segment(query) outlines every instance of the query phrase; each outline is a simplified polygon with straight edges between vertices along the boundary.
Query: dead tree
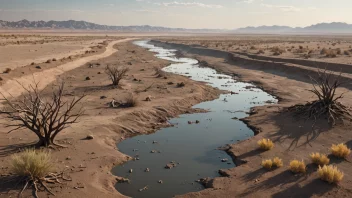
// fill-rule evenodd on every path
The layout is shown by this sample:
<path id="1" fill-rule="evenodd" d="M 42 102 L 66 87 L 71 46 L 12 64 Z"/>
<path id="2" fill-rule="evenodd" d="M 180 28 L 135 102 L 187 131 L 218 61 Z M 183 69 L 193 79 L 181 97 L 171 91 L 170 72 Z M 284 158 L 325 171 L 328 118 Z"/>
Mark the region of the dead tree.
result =
<path id="1" fill-rule="evenodd" d="M 75 107 L 83 99 L 84 95 L 78 98 L 74 98 L 69 101 L 63 101 L 64 83 L 60 84 L 57 90 L 52 92 L 52 96 L 45 99 L 38 88 L 38 82 L 34 85 L 30 85 L 28 89 L 22 85 L 26 92 L 23 97 L 11 100 L 1 93 L 6 103 L 6 107 L 0 110 L 0 114 L 4 114 L 11 120 L 11 124 L 5 124 L 6 127 L 16 127 L 8 132 L 10 133 L 22 128 L 26 128 L 30 130 L 38 136 L 39 140 L 36 146 L 39 147 L 43 146 L 47 147 L 52 145 L 61 146 L 55 143 L 54 141 L 58 134 L 70 125 L 77 122 L 78 118 L 83 115 L 82 107 L 77 110 Z"/>
<path id="2" fill-rule="evenodd" d="M 128 68 L 124 67 L 120 67 L 107 65 L 106 70 L 105 68 L 105 73 L 108 75 L 111 80 L 113 85 L 115 86 L 119 85 L 120 80 L 122 79 L 129 70 Z"/>
<path id="3" fill-rule="evenodd" d="M 341 73 L 337 75 L 333 72 L 329 72 L 325 70 L 318 70 L 316 78 L 310 76 L 312 83 L 314 89 L 310 90 L 318 99 L 303 105 L 301 104 L 290 107 L 289 110 L 293 110 L 297 116 L 301 118 L 308 119 L 313 119 L 315 121 L 322 116 L 325 116 L 332 125 L 335 125 L 336 121 L 345 118 L 352 118 L 348 108 L 339 102 L 338 100 L 343 98 L 343 94 L 337 94 L 336 90 L 346 82 L 341 81 Z"/>

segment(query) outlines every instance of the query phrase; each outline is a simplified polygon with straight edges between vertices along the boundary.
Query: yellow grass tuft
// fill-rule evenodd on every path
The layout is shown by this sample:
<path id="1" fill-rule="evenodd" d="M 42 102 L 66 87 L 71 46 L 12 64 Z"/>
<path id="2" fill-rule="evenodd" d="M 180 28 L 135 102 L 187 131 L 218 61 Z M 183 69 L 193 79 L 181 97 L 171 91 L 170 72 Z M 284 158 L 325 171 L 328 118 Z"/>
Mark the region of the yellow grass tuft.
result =
<path id="1" fill-rule="evenodd" d="M 265 150 L 270 150 L 274 147 L 274 143 L 269 139 L 261 139 L 263 140 L 259 140 L 258 143 L 260 149 Z"/>
<path id="2" fill-rule="evenodd" d="M 265 169 L 270 170 L 271 169 L 273 165 L 273 161 L 270 159 L 266 159 L 268 160 L 263 160 L 261 164 Z"/>
<path id="3" fill-rule="evenodd" d="M 277 167 L 278 168 L 282 167 L 283 166 L 283 162 L 282 159 L 281 159 L 277 157 L 276 156 L 273 160 L 273 166 Z"/>
<path id="4" fill-rule="evenodd" d="M 343 179 L 344 175 L 340 170 L 338 170 L 336 166 L 331 165 L 327 166 L 325 165 L 322 167 L 319 166 L 318 172 L 317 170 L 319 176 L 321 180 L 326 181 L 329 183 L 337 183 L 341 181 Z"/>
<path id="5" fill-rule="evenodd" d="M 11 158 L 11 167 L 12 173 L 19 176 L 30 177 L 32 180 L 44 177 L 48 175 L 53 169 L 54 165 L 51 160 L 51 156 L 49 152 L 47 152 L 40 150 L 37 151 L 32 149 L 27 149 L 20 153 L 14 154 Z"/>
<path id="6" fill-rule="evenodd" d="M 327 156 L 328 155 L 317 153 L 312 153 L 310 156 L 313 163 L 321 166 L 329 164 L 330 160 Z"/>
<path id="7" fill-rule="evenodd" d="M 294 173 L 305 173 L 306 171 L 306 166 L 303 160 L 301 161 L 296 160 L 292 160 L 290 163 L 289 168 L 289 170 L 293 172 Z"/>
<path id="8" fill-rule="evenodd" d="M 333 144 L 331 148 L 331 151 L 333 155 L 339 158 L 347 158 L 351 152 L 351 150 L 344 144 L 342 143 L 337 145 Z"/>

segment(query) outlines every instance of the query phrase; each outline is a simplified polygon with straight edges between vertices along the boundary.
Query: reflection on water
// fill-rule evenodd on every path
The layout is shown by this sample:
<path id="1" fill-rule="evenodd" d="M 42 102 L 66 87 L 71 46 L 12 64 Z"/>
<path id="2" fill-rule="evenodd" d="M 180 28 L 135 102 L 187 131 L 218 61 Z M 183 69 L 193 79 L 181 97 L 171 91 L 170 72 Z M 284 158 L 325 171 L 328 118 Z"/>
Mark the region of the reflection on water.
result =
<path id="1" fill-rule="evenodd" d="M 203 81 L 214 87 L 224 90 L 232 91 L 234 94 L 224 94 L 218 99 L 193 106 L 196 108 L 208 109 L 209 113 L 202 113 L 187 115 L 182 115 L 178 118 L 172 119 L 168 121 L 176 126 L 162 129 L 151 135 L 141 135 L 125 140 L 117 145 L 120 151 L 137 159 L 116 167 L 111 171 L 116 175 L 130 179 L 131 183 L 116 184 L 116 189 L 123 194 L 132 197 L 140 197 L 163 198 L 195 191 L 198 191 L 204 188 L 196 180 L 207 177 L 219 177 L 218 170 L 234 167 L 232 160 L 226 153 L 216 149 L 219 147 L 252 137 L 253 133 L 245 124 L 238 120 L 239 119 L 247 116 L 245 112 L 249 111 L 251 107 L 265 104 L 266 101 L 278 102 L 275 98 L 260 89 L 254 88 L 252 84 L 238 82 L 230 76 L 219 74 L 214 70 L 210 68 L 199 67 L 196 60 L 188 58 L 176 58 L 173 50 L 165 49 L 148 44 L 148 41 L 136 41 L 135 44 L 157 53 L 156 57 L 176 62 L 163 69 L 166 71 L 177 74 L 188 76 L 192 79 L 198 81 Z M 176 166 L 170 169 L 166 169 L 165 166 L 171 163 Z M 142 190 L 145 186 L 148 189 Z M 149 168 L 149 172 L 145 170 Z M 192 124 L 188 123 L 190 120 Z"/>

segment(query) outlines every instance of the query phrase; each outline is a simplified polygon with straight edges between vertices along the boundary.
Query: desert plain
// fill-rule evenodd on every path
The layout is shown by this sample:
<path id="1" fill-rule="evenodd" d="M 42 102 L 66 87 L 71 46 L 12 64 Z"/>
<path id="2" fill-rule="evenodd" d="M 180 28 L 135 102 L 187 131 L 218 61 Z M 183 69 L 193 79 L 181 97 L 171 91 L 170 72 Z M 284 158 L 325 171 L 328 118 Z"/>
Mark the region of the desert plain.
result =
<path id="1" fill-rule="evenodd" d="M 238 143 L 223 145 L 237 167 L 221 170 L 222 177 L 213 178 L 204 184 L 207 189 L 178 196 L 176 197 L 352 197 L 352 182 L 351 155 L 343 160 L 330 155 L 330 145 L 343 143 L 352 148 L 351 120 L 346 119 L 333 126 L 324 118 L 309 120 L 301 119 L 287 110 L 290 106 L 306 103 L 317 99 L 311 91 L 312 82 L 309 76 L 315 76 L 320 69 L 333 72 L 346 82 L 337 89 L 337 94 L 344 93 L 343 98 L 338 100 L 347 107 L 352 105 L 351 81 L 352 77 L 352 37 L 343 35 L 240 35 L 218 34 L 158 35 L 108 34 L 36 33 L 13 33 L 5 32 L 0 35 L 0 91 L 6 98 L 20 98 L 26 91 L 22 88 L 36 81 L 44 97 L 49 95 L 61 82 L 65 82 L 64 100 L 85 95 L 80 104 L 86 111 L 77 123 L 71 125 L 58 135 L 56 140 L 67 148 L 49 148 L 58 170 L 63 170 L 72 181 L 47 185 L 57 197 L 126 197 L 116 190 L 114 185 L 122 179 L 110 173 L 113 167 L 133 159 L 117 150 L 117 144 L 127 138 L 139 135 L 154 133 L 160 128 L 169 126 L 168 120 L 181 114 L 198 112 L 202 110 L 192 108 L 195 104 L 216 99 L 223 91 L 180 75 L 168 74 L 166 78 L 157 77 L 154 69 L 169 66 L 170 61 L 158 59 L 153 53 L 132 43 L 137 40 L 151 40 L 157 45 L 178 50 L 181 56 L 196 58 L 204 66 L 213 68 L 221 73 L 228 74 L 240 81 L 252 83 L 279 99 L 278 103 L 255 107 L 244 121 L 254 131 L 256 135 Z M 24 187 L 12 177 L 10 165 L 11 155 L 36 142 L 38 137 L 27 129 L 22 129 L 9 133 L 10 129 L 0 125 L 0 197 L 14 197 Z M 343 180 L 337 184 L 330 184 L 319 179 L 316 172 L 317 166 L 311 163 L 309 154 L 319 152 L 329 155 L 331 164 L 336 165 L 344 174 Z M 130 68 L 118 87 L 110 87 L 111 81 L 105 73 L 106 65 L 124 66 Z M 261 161 L 268 158 L 280 157 L 284 163 L 283 167 L 269 171 L 262 168 Z M 294 159 L 306 161 L 306 174 L 292 174 L 288 169 L 289 162 Z M 134 107 L 124 108 L 114 108 L 110 105 L 112 101 L 123 102 L 133 95 L 137 103 Z M 269 151 L 264 152 L 258 149 L 257 141 L 263 138 L 270 138 L 276 145 Z M 1 115 L 1 124 L 11 122 L 5 115 Z M 31 188 L 23 192 L 23 197 L 30 197 L 32 193 Z M 44 191 L 40 191 L 39 197 L 53 196 Z M 184 87 L 178 87 L 177 83 L 185 83 Z M 94 139 L 86 139 L 90 134 Z"/>

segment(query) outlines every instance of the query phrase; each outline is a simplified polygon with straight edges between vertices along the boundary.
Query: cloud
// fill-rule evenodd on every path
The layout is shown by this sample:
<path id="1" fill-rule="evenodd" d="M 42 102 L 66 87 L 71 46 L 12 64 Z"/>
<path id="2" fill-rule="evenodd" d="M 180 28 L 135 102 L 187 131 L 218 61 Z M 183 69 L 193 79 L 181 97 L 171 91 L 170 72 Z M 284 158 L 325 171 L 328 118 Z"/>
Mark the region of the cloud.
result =
<path id="1" fill-rule="evenodd" d="M 189 7 L 195 7 L 212 8 L 220 8 L 224 7 L 222 5 L 206 4 L 198 2 L 181 2 L 176 1 L 167 3 L 166 2 L 162 3 L 153 3 L 156 5 L 170 7 L 168 6 L 180 7 L 178 6 Z"/>
<path id="2" fill-rule="evenodd" d="M 302 10 L 303 9 L 293 6 L 278 5 L 266 4 L 261 4 L 261 6 L 269 8 L 275 8 L 285 12 L 298 12 Z"/>

